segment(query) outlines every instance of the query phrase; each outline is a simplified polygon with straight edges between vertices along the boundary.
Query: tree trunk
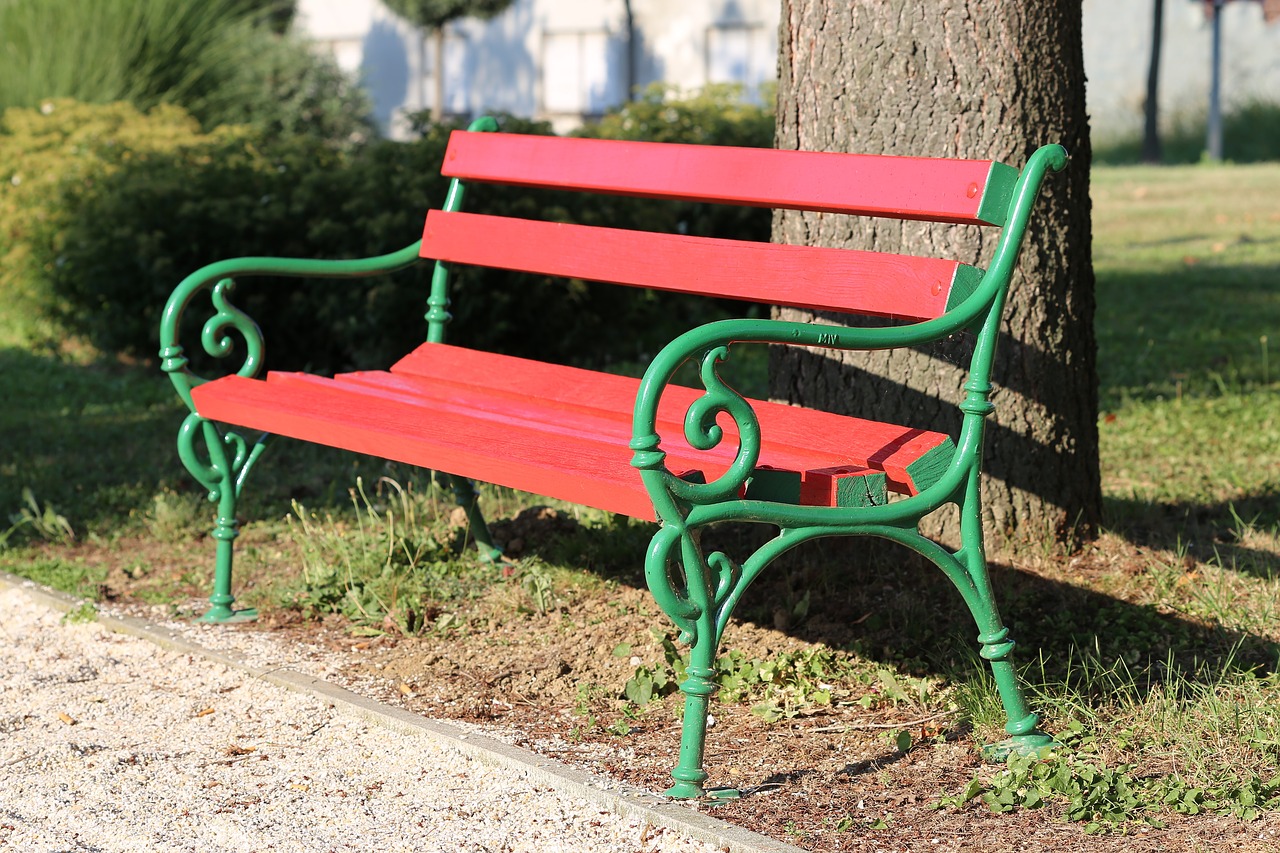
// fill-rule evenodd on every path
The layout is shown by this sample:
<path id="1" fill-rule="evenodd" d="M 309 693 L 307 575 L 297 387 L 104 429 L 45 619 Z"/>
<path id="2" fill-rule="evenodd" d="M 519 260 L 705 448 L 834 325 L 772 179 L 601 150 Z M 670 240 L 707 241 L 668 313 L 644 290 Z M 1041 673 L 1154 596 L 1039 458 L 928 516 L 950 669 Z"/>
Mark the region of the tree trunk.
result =
<path id="1" fill-rule="evenodd" d="M 994 376 L 996 413 L 987 433 L 984 495 L 987 532 L 1007 541 L 1042 543 L 1092 533 L 1101 509 L 1097 437 L 1097 388 L 1089 187 L 1090 151 L 1085 99 L 1080 3 L 1073 0 L 1031 0 L 1015 3 L 950 0 L 928 3 L 893 0 L 784 0 L 780 37 L 777 147 L 869 153 L 997 159 L 1020 168 L 1037 145 L 1060 141 L 1072 154 L 1067 171 L 1046 180 L 1013 281 Z M 899 423 L 957 432 L 963 373 L 972 342 L 963 337 L 910 353 L 846 353 L 778 347 L 771 354 L 771 393 L 775 398 Z M 981 266 L 990 259 L 996 235 L 981 229 L 785 212 L 775 217 L 774 240 L 779 242 L 853 247 L 955 258 Z M 948 542 L 958 540 L 956 518 L 944 512 L 931 517 L 926 532 Z M 812 320 L 811 312 L 780 308 L 775 314 L 789 319 Z"/>
<path id="2" fill-rule="evenodd" d="M 445 114 L 445 44 L 445 30 L 443 25 L 432 28 L 433 46 L 433 82 L 434 90 L 433 94 L 432 117 L 434 122 L 439 123 L 443 121 Z"/>
<path id="3" fill-rule="evenodd" d="M 1142 161 L 1151 164 L 1159 164 L 1162 159 L 1162 153 L 1158 122 L 1158 90 L 1163 28 L 1163 14 L 1164 0 L 1153 0 L 1153 12 L 1151 46 L 1144 109 L 1144 130 L 1142 148 Z"/>

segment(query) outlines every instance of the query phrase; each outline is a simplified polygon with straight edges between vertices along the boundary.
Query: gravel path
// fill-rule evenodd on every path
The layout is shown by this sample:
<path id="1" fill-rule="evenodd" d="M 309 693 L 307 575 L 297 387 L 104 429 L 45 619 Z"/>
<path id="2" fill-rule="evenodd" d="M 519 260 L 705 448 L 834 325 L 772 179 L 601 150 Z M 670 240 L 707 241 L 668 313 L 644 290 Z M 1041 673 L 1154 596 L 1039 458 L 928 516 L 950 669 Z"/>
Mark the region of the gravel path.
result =
<path id="1" fill-rule="evenodd" d="M 679 825 L 687 813 L 695 830 L 719 823 L 682 808 L 673 821 L 661 819 L 665 803 L 651 811 L 574 793 L 576 783 L 558 785 L 555 771 L 521 770 L 519 760 L 485 761 L 427 733 L 375 724 L 329 694 L 292 691 L 245 670 L 113 631 L 96 622 L 71 624 L 47 604 L 47 595 L 0 586 L 0 850 L 31 851 L 541 851 L 703 852 L 786 848 L 766 843 L 715 838 L 715 826 L 698 841 Z"/>

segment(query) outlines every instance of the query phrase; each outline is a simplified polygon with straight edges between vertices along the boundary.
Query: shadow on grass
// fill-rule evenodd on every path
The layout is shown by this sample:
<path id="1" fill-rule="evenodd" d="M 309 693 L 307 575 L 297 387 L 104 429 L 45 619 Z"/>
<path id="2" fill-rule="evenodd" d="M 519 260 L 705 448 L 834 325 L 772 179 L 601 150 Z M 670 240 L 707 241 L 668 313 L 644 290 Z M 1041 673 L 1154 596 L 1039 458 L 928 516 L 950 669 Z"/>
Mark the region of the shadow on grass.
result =
<path id="1" fill-rule="evenodd" d="M 24 504 L 23 490 L 68 519 L 79 537 L 89 531 L 108 536 L 144 519 L 156 495 L 166 490 L 196 494 L 203 491 L 178 460 L 176 436 L 187 411 L 160 370 L 103 360 L 85 365 L 17 348 L 1 348 L 0 357 L 0 446 L 0 533 Z M 244 518 L 283 517 L 293 498 L 317 507 L 349 506 L 348 490 L 358 475 L 373 480 L 388 468 L 384 461 L 319 446 L 282 441 L 271 446 L 249 478 L 242 505 Z M 212 527 L 213 507 L 209 507 L 207 524 Z"/>
<path id="2" fill-rule="evenodd" d="M 1202 562 L 1212 562 L 1245 575 L 1269 581 L 1280 574 L 1280 551 L 1255 547 L 1250 541 L 1252 531 L 1280 531 L 1280 493 L 1269 492 L 1246 497 L 1236 501 L 1205 504 L 1191 502 L 1161 503 L 1115 498 L 1105 498 L 1105 516 L 1127 539 L 1138 546 L 1184 554 Z"/>
<path id="3" fill-rule="evenodd" d="M 977 630 L 957 590 L 936 567 L 904 548 L 866 539 L 849 541 L 829 540 L 806 544 L 776 561 L 745 594 L 735 614 L 736 618 L 784 631 L 800 640 L 851 650 L 863 658 L 894 667 L 916 677 L 940 676 L 956 682 L 972 682 L 986 667 L 977 655 Z M 1211 683 L 1225 672 L 1248 670 L 1267 673 L 1276 667 L 1280 646 L 1269 639 L 1186 616 L 1156 605 L 1130 602 L 1089 587 L 1111 569 L 1079 569 L 1077 583 L 1043 576 L 1004 564 L 992 564 L 991 577 L 1001 612 L 1019 646 L 1014 665 L 1036 665 L 1036 678 L 1049 685 L 1067 684 L 1102 703 L 1107 700 L 1105 680 L 1091 687 L 1080 666 L 1085 657 L 1094 668 L 1122 667 L 1139 689 L 1163 683 L 1173 667 L 1188 683 Z M 597 562 L 594 570 L 618 582 L 641 586 L 644 581 L 637 570 L 651 526 L 634 523 L 608 529 L 551 532 L 547 537 L 527 536 L 527 552 L 562 562 L 568 553 L 631 553 L 627 563 Z M 741 559 L 759 542 L 762 530 L 731 526 L 705 532 L 704 545 Z M 732 649 L 734 629 L 730 626 L 724 644 Z M 670 629 L 663 616 L 657 626 Z"/>
<path id="4" fill-rule="evenodd" d="M 1111 411 L 1128 401 L 1176 400 L 1180 395 L 1220 396 L 1225 390 L 1235 394 L 1266 385 L 1276 373 L 1268 363 L 1267 343 L 1280 327 L 1280 301 L 1276 297 L 1276 282 L 1280 280 L 1280 265 L 1267 263 L 1220 263 L 1211 256 L 1201 262 L 1190 259 L 1182 265 L 1157 269 L 1110 271 L 1098 277 L 1098 360 L 1102 411 Z"/>
<path id="5" fill-rule="evenodd" d="M 0 467 L 0 511 L 5 519 L 23 503 L 22 490 L 28 488 L 38 501 L 49 504 L 68 517 L 76 529 L 107 523 L 145 504 L 161 481 L 177 479 L 181 471 L 174 443 L 180 417 L 176 397 L 163 395 L 166 383 L 157 375 L 150 388 L 141 371 L 106 362 L 79 365 L 48 355 L 10 348 L 0 350 L 0 396 L 6 403 L 0 410 L 0 442 L 4 444 L 5 462 Z"/>

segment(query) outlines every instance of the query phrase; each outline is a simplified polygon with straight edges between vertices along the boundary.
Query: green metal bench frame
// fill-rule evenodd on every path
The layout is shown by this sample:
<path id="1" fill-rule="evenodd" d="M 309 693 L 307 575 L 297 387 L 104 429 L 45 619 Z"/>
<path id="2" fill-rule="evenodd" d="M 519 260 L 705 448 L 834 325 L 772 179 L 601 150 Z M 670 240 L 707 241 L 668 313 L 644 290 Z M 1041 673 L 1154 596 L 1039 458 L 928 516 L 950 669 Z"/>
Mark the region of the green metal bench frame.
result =
<path id="1" fill-rule="evenodd" d="M 648 495 L 645 509 L 630 511 L 661 522 L 645 557 L 645 574 L 652 593 L 690 647 L 680 757 L 668 795 L 694 798 L 707 793 L 703 762 L 709 701 L 715 693 L 715 660 L 726 626 L 745 590 L 776 557 L 804 542 L 831 536 L 868 535 L 899 542 L 937 565 L 957 587 L 977 624 L 981 656 L 989 662 L 1007 715 L 1008 739 L 987 748 L 988 754 L 1032 753 L 1053 745 L 1028 707 L 1010 658 L 1014 645 L 996 607 L 988 575 L 980 511 L 980 471 L 986 418 L 992 414 L 990 374 L 1006 294 L 1036 195 L 1046 172 L 1066 166 L 1066 150 L 1052 144 L 1036 151 L 1021 172 L 993 163 L 985 187 L 973 182 L 966 193 L 975 203 L 970 213 L 858 209 L 876 215 L 1004 226 L 986 273 L 960 264 L 947 302 L 924 320 L 916 309 L 911 324 L 853 328 L 762 319 L 729 319 L 696 328 L 676 338 L 656 356 L 634 392 L 629 460 Z M 718 367 L 738 344 L 762 344 L 874 350 L 922 345 L 963 331 L 976 341 L 962 402 L 962 424 L 954 442 L 916 465 L 929 469 L 892 501 L 885 493 L 885 473 L 852 468 L 859 488 L 841 490 L 812 471 L 772 471 L 762 463 L 762 420 L 767 404 L 746 400 L 719 378 Z M 220 406 L 219 397 L 259 393 L 264 341 L 256 325 L 230 301 L 237 276 L 360 278 L 403 269 L 420 262 L 449 223 L 466 219 L 431 214 L 423 240 L 389 255 L 350 261 L 244 258 L 211 264 L 186 278 L 170 297 L 160 326 L 162 368 L 190 410 L 178 433 L 180 459 L 217 504 L 215 581 L 206 622 L 225 622 L 255 616 L 233 608 L 231 581 L 237 498 L 268 437 L 251 442 L 225 423 L 251 423 L 256 418 Z M 662 402 L 679 367 L 691 361 L 698 366 L 704 389 L 688 401 L 682 438 L 693 451 L 712 451 L 736 430 L 738 447 L 727 454 L 723 471 L 707 480 L 671 463 L 663 433 Z M 200 293 L 208 293 L 215 311 L 203 326 L 201 344 L 208 354 L 222 358 L 232 352 L 233 332 L 244 340 L 248 351 L 237 373 L 211 382 L 191 372 L 178 336 L 182 314 Z M 744 560 L 702 550 L 698 530 L 721 521 L 753 522 L 777 527 L 777 535 Z M 437 253 L 427 313 L 427 342 L 443 355 L 451 260 Z M 444 475 L 464 508 L 483 556 L 492 560 L 500 555 L 479 512 L 472 475 Z M 952 551 L 919 534 L 919 520 L 947 504 L 959 507 L 962 545 Z M 328 425 L 308 426 L 305 413 L 286 413 L 284 433 L 368 452 L 380 446 L 376 437 L 331 438 Z M 446 163 L 445 173 L 454 175 L 442 212 L 460 212 L 467 180 L 465 165 Z M 779 177 L 780 196 L 746 201 L 761 206 L 825 209 L 825 202 L 791 203 L 785 174 Z M 880 158 L 891 182 L 931 161 Z M 514 479 L 506 484 L 554 496 L 557 477 Z M 820 479 L 835 505 L 807 505 L 796 497 Z M 479 179 L 518 184 L 523 166 L 517 162 Z M 663 146 L 641 143 L 643 153 L 663 158 Z M 398 458 L 429 462 L 437 457 L 407 451 Z M 474 122 L 472 131 L 496 131 L 491 119 Z M 595 140 L 572 140 L 575 145 L 619 145 Z M 595 503 L 578 485 L 573 499 Z M 632 186 L 630 194 L 651 194 L 645 188 Z M 695 284 L 673 288 L 709 292 Z M 601 508 L 618 510 L 602 497 Z"/>

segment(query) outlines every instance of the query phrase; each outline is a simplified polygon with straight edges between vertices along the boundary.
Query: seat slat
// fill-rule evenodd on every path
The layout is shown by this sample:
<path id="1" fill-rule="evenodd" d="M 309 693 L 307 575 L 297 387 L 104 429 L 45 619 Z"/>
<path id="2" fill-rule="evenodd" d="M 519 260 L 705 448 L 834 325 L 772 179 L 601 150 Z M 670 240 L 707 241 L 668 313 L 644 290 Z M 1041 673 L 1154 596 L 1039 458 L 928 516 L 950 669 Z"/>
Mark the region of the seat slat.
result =
<path id="1" fill-rule="evenodd" d="M 423 344 L 391 367 L 391 373 L 424 378 L 421 394 L 460 399 L 472 394 L 502 408 L 513 404 L 507 401 L 523 400 L 547 411 L 595 411 L 622 424 L 626 430 L 624 443 L 630 440 L 631 417 L 639 380 L 442 344 Z M 870 467 L 886 472 L 891 490 L 910 495 L 930 485 L 938 467 L 949 461 L 954 444 L 946 434 L 766 401 L 751 400 L 761 426 L 763 443 L 761 464 L 771 464 L 762 454 L 786 448 L 799 449 L 830 461 L 818 467 L 838 465 Z M 705 392 L 699 389 L 670 384 L 665 388 L 657 413 L 664 449 L 682 437 L 684 417 L 690 405 Z"/>
<path id="2" fill-rule="evenodd" d="M 354 392 L 340 383 L 279 383 L 229 376 L 193 389 L 193 398 L 202 416 L 227 423 L 433 469 L 653 521 L 654 509 L 637 473 L 630 467 L 626 444 L 609 446 L 579 437 L 557 436 L 540 430 L 524 429 Z"/>
<path id="3" fill-rule="evenodd" d="M 646 232 L 431 210 L 425 223 L 421 256 L 438 260 L 818 310 L 828 310 L 913 320 L 931 319 L 945 313 L 958 270 L 977 271 L 956 261 L 844 249 L 785 245 Z"/>
<path id="4" fill-rule="evenodd" d="M 1003 225 L 1017 170 L 997 162 L 799 151 L 453 131 L 442 168 L 444 175 L 474 181 L 697 201 L 973 224 Z"/>

